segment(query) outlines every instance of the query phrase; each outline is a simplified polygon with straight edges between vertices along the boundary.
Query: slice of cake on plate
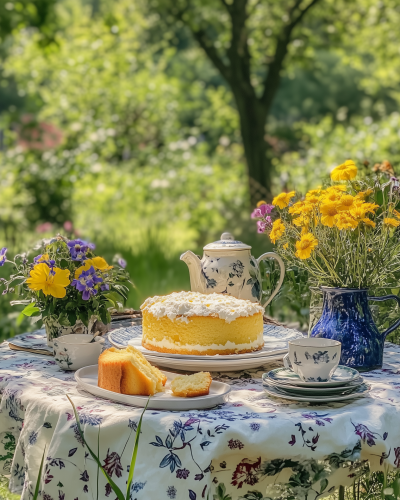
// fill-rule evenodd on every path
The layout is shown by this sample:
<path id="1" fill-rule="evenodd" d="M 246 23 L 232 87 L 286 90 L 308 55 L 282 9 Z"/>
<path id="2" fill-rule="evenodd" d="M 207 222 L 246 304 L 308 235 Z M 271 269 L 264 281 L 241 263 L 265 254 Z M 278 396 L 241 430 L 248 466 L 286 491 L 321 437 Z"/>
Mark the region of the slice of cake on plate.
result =
<path id="1" fill-rule="evenodd" d="M 160 352 L 199 355 L 209 355 L 242 353 L 260 350 L 264 346 L 263 333 L 263 320 L 264 308 L 257 303 L 222 294 L 203 294 L 195 292 L 180 292 L 167 295 L 148 298 L 141 307 L 143 314 L 143 330 L 142 345 L 147 349 Z"/>
<path id="2" fill-rule="evenodd" d="M 113 347 L 103 352 L 100 356 L 98 362 L 98 386 L 104 389 L 114 392 L 129 395 L 154 395 L 155 393 L 163 391 L 167 378 L 159 369 L 151 365 L 138 350 L 129 345 L 126 349 L 117 349 Z"/>

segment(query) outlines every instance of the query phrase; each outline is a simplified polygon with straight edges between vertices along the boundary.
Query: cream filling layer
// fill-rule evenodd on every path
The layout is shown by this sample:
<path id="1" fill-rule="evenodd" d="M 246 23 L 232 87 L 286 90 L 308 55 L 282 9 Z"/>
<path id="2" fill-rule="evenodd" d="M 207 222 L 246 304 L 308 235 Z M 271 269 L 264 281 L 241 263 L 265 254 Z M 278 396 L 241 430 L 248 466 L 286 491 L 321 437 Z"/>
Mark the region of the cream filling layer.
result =
<path id="1" fill-rule="evenodd" d="M 198 345 L 188 344 L 184 345 L 178 342 L 172 342 L 165 338 L 160 341 L 156 341 L 147 337 L 142 339 L 147 343 L 153 345 L 157 347 L 171 349 L 180 349 L 190 351 L 196 351 L 203 352 L 209 350 L 221 351 L 226 350 L 235 350 L 254 349 L 261 346 L 259 345 L 264 345 L 263 329 L 258 335 L 256 340 L 249 343 L 237 344 L 228 340 L 225 345 L 219 344 L 202 345 Z"/>

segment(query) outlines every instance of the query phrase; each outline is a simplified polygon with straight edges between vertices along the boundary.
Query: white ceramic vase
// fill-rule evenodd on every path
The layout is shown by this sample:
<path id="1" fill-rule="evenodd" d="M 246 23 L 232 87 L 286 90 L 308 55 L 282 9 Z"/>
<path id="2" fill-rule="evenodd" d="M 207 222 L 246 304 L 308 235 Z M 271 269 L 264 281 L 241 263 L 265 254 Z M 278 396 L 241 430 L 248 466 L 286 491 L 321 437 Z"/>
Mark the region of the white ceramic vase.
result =
<path id="1" fill-rule="evenodd" d="M 93 335 L 96 331 L 100 330 L 104 333 L 108 331 L 108 327 L 96 318 L 96 316 L 92 316 L 89 322 L 87 328 L 81 320 L 77 320 L 76 324 L 71 326 L 66 326 L 60 325 L 56 319 L 52 318 L 45 318 L 44 321 L 46 331 L 47 343 L 48 347 L 53 347 L 53 339 L 66 335 L 73 334 L 88 334 Z"/>

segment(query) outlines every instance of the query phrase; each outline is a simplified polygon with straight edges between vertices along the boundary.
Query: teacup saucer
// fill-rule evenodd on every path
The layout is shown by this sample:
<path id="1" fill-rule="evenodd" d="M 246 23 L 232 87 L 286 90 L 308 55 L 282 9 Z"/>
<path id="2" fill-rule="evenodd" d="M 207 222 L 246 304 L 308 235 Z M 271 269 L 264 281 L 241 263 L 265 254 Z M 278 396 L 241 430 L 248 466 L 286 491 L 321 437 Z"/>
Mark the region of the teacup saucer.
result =
<path id="1" fill-rule="evenodd" d="M 342 394 L 346 392 L 349 393 L 353 391 L 363 383 L 364 381 L 362 377 L 358 377 L 358 378 L 344 385 L 329 387 L 325 386 L 321 387 L 307 387 L 292 385 L 286 383 L 278 382 L 268 377 L 268 373 L 264 373 L 262 377 L 263 381 L 263 384 L 280 389 L 284 390 L 285 392 L 300 395 L 307 395 L 314 396 L 327 395 Z"/>
<path id="2" fill-rule="evenodd" d="M 285 393 L 285 392 L 280 390 L 276 387 L 264 385 L 264 389 L 266 393 L 272 396 L 290 400 L 299 402 L 318 403 L 324 403 L 342 401 L 348 400 L 360 397 L 365 395 L 371 390 L 371 386 L 367 384 L 363 383 L 358 387 L 350 394 L 342 394 L 322 396 L 320 397 L 307 395 L 303 395 L 303 396 Z"/>
<path id="3" fill-rule="evenodd" d="M 294 372 L 286 368 L 279 368 L 272 370 L 266 374 L 266 382 L 270 379 L 273 381 L 296 386 L 309 387 L 334 387 L 344 385 L 357 379 L 360 375 L 358 371 L 352 368 L 339 365 L 336 369 L 331 379 L 326 382 L 320 382 L 316 381 L 310 382 L 305 382 Z"/>

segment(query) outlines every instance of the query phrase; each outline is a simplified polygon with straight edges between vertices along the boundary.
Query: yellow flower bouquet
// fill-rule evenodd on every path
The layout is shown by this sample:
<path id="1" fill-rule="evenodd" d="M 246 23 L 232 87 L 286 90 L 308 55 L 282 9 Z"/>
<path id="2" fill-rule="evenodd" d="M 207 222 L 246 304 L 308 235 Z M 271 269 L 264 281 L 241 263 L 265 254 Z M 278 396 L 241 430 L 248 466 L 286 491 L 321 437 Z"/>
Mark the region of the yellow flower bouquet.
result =
<path id="1" fill-rule="evenodd" d="M 331 171 L 331 184 L 322 188 L 311 190 L 302 198 L 295 191 L 280 194 L 273 199 L 273 208 L 263 209 L 264 203 L 253 212 L 253 218 L 258 218 L 259 232 L 266 232 L 273 243 L 276 243 L 278 253 L 289 263 L 307 270 L 311 284 L 345 288 L 367 288 L 387 285 L 394 273 L 400 270 L 400 218 L 400 214 L 397 210 L 400 200 L 399 182 L 394 176 L 389 179 L 379 172 L 373 176 L 369 176 L 356 180 L 357 168 L 353 160 L 348 160 Z"/>

